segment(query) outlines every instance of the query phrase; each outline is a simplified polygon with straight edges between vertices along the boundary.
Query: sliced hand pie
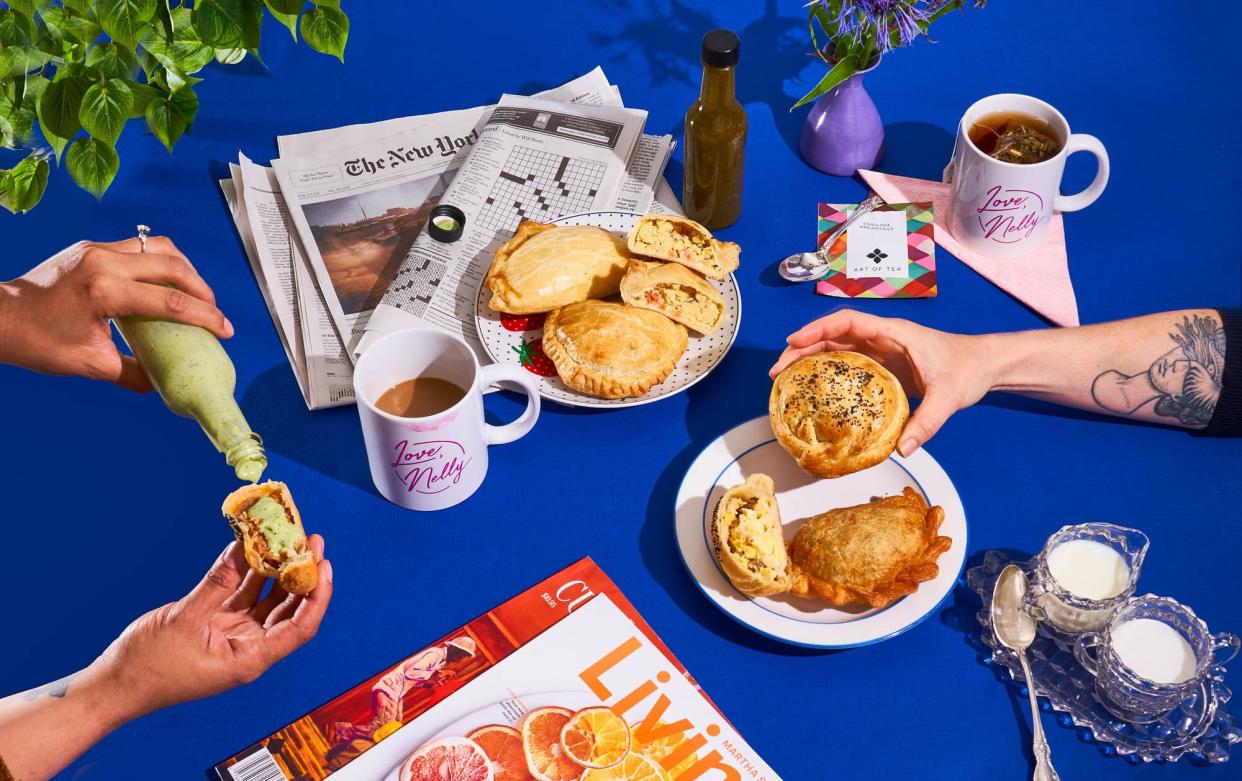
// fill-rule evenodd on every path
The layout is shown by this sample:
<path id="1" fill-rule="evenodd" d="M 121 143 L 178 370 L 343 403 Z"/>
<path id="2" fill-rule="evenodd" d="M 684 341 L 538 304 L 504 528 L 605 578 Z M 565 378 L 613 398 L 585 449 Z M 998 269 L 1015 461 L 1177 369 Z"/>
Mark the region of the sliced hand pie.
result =
<path id="1" fill-rule="evenodd" d="M 723 295 L 709 282 L 680 264 L 632 260 L 620 286 L 622 299 L 629 305 L 659 312 L 703 335 L 714 331 L 720 323 L 725 307 Z"/>
<path id="2" fill-rule="evenodd" d="M 882 608 L 917 590 L 919 583 L 933 579 L 938 575 L 937 558 L 951 547 L 952 539 L 938 534 L 945 512 L 938 506 L 929 507 L 921 495 L 911 487 L 905 487 L 902 495 L 875 499 L 867 504 L 831 510 L 806 520 L 788 546 L 790 594 L 806 597 L 819 597 L 838 607 L 863 603 L 873 608 Z"/>
<path id="3" fill-rule="evenodd" d="M 736 243 L 719 241 L 702 225 L 690 219 L 667 214 L 649 214 L 642 217 L 635 225 L 628 237 L 628 247 L 631 253 L 682 264 L 711 278 L 721 280 L 739 266 L 740 247 Z"/>
<path id="4" fill-rule="evenodd" d="M 623 398 L 641 395 L 670 374 L 687 347 L 688 337 L 684 327 L 655 312 L 606 301 L 589 300 L 562 307 L 549 314 L 544 327 L 543 347 L 565 385 L 582 393 L 605 398 Z"/>
<path id="5" fill-rule="evenodd" d="M 769 401 L 770 422 L 777 440 L 803 470 L 814 476 L 828 478 L 849 474 L 874 465 L 886 459 L 894 450 L 909 413 L 908 401 L 899 381 L 885 368 L 867 356 L 852 352 L 825 352 L 802 357 L 784 369 L 774 381 Z"/>
<path id="6" fill-rule="evenodd" d="M 788 562 L 773 479 L 764 474 L 753 474 L 742 484 L 730 488 L 717 504 L 714 514 L 711 537 L 713 550 L 726 576 L 743 593 L 754 597 L 767 596 L 787 591 L 789 587 L 787 572 Z"/>
<path id="7" fill-rule="evenodd" d="M 591 226 L 555 226 L 523 220 L 512 238 L 496 252 L 484 282 L 493 293 L 490 305 L 495 311 L 513 314 L 528 314 L 546 312 L 568 304 L 618 294 L 620 282 L 631 258 L 624 239 L 603 228 Z"/>

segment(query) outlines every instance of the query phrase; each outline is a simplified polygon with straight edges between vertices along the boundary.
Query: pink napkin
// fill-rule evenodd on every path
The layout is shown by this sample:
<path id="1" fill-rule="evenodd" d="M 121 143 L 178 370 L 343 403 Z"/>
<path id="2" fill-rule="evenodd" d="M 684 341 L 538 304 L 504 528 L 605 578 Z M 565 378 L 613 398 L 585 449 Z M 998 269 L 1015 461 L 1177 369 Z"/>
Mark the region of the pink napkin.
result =
<path id="1" fill-rule="evenodd" d="M 1075 294 L 1069 274 L 1062 215 L 1054 212 L 1043 245 L 1031 254 L 1017 259 L 992 258 L 964 248 L 948 231 L 950 184 L 897 176 L 861 169 L 858 173 L 874 191 L 888 203 L 933 202 L 936 243 L 988 280 L 1043 317 L 1059 326 L 1078 326 L 1079 320 Z"/>

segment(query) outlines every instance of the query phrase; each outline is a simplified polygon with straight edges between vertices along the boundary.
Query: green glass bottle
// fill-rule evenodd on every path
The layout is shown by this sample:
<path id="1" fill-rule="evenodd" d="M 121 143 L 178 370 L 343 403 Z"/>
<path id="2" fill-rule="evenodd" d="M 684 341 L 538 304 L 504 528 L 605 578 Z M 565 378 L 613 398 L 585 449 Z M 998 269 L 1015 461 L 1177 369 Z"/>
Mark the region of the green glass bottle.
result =
<path id="1" fill-rule="evenodd" d="M 747 119 L 744 109 L 735 97 L 735 69 L 740 55 L 740 39 L 730 30 L 718 29 L 709 32 L 703 37 L 701 53 L 703 72 L 700 97 L 688 109 L 685 122 L 685 153 L 683 187 L 683 205 L 688 216 L 712 230 L 730 225 L 738 219 L 741 209 Z"/>
<path id="2" fill-rule="evenodd" d="M 261 438 L 252 431 L 234 397 L 236 378 L 235 367 L 217 338 L 203 328 L 141 316 L 116 318 L 116 324 L 126 342 L 170 410 L 181 416 L 195 419 L 241 480 L 256 483 L 267 465 L 267 460 Z"/>

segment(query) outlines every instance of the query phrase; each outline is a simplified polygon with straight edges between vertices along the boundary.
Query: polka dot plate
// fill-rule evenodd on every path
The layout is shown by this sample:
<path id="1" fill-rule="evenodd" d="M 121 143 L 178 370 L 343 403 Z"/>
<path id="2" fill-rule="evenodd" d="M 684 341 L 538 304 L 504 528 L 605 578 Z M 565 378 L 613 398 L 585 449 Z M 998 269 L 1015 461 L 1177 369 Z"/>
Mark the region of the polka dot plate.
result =
<path id="1" fill-rule="evenodd" d="M 500 315 L 489 306 L 491 290 L 481 283 L 476 300 L 476 326 L 482 344 L 493 361 L 500 363 L 519 363 L 535 374 L 552 374 L 538 378 L 542 398 L 566 405 L 593 408 L 615 408 L 637 406 L 660 400 L 685 390 L 703 378 L 722 361 L 736 339 L 741 319 L 741 301 L 739 288 L 733 276 L 729 275 L 724 281 L 709 280 L 723 295 L 726 307 L 722 321 L 714 333 L 703 336 L 690 331 L 688 347 L 670 376 L 641 396 L 623 399 L 604 399 L 582 394 L 567 387 L 555 374 L 548 359 L 541 353 L 543 318 L 536 315 L 526 319 Z M 554 224 L 572 226 L 594 225 L 627 236 L 641 215 L 628 212 L 607 211 L 583 213 L 555 220 Z"/>

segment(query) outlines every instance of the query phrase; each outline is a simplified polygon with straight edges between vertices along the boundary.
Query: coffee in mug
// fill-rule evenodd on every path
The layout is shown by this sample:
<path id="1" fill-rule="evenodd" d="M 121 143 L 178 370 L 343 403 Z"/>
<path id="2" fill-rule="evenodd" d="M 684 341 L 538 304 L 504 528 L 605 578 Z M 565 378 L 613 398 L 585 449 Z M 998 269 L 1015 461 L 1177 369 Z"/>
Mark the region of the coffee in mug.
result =
<path id="1" fill-rule="evenodd" d="M 444 509 L 464 501 L 480 487 L 488 470 L 488 446 L 516 441 L 533 427 L 541 408 L 535 377 L 516 364 L 480 366 L 473 352 L 463 339 L 434 327 L 413 327 L 386 334 L 368 347 L 354 367 L 354 385 L 372 479 L 381 495 L 404 508 L 423 511 Z M 527 396 L 527 410 L 513 422 L 499 427 L 485 422 L 482 391 L 501 382 L 516 383 Z"/>

